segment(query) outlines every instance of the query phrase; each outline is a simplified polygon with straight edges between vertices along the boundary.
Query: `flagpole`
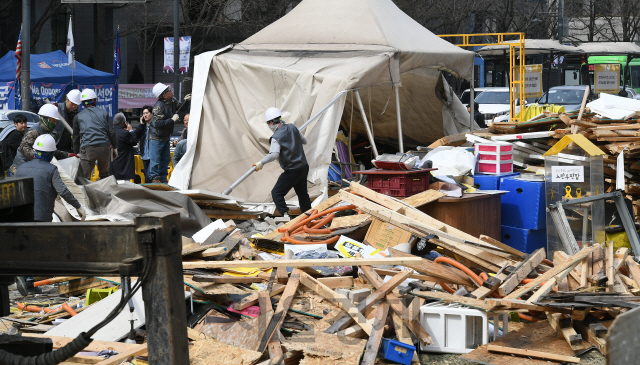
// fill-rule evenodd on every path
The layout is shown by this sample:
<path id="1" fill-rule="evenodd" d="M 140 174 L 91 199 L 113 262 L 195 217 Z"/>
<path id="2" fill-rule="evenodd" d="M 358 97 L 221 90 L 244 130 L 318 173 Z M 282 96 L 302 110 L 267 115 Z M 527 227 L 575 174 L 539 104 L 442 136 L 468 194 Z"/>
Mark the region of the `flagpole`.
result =
<path id="1" fill-rule="evenodd" d="M 31 51 L 30 46 L 31 40 L 30 35 L 31 24 L 30 26 L 31 0 L 23 0 L 22 5 L 23 30 L 22 39 L 22 71 L 21 82 L 22 110 L 30 111 L 30 82 L 31 84 L 30 75 L 30 55 Z"/>
<path id="2" fill-rule="evenodd" d="M 73 88 L 74 82 L 74 68 L 76 67 L 71 67 L 71 77 L 72 75 L 71 82 L 71 88 Z M 70 15 L 70 28 L 72 28 L 72 15 Z M 75 50 L 71 51 L 73 52 L 74 62 L 75 64 Z"/>

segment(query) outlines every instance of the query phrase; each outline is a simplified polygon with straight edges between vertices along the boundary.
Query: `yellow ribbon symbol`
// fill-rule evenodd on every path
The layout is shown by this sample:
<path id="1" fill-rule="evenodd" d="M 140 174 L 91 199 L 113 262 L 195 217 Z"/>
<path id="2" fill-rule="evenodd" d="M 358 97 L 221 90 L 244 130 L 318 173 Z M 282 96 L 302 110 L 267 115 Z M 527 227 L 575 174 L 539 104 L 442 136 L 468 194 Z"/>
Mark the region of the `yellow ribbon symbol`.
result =
<path id="1" fill-rule="evenodd" d="M 554 198 L 554 189 L 555 188 L 551 187 L 551 200 L 555 199 Z"/>
<path id="2" fill-rule="evenodd" d="M 599 195 L 599 185 L 596 185 L 596 195 Z"/>
<path id="3" fill-rule="evenodd" d="M 565 198 L 568 200 L 572 199 L 571 193 L 571 189 L 572 190 L 570 186 L 566 186 L 565 189 L 566 193 Z"/>
<path id="4" fill-rule="evenodd" d="M 577 188 L 576 193 L 577 194 L 576 198 L 580 199 L 582 197 L 581 194 L 581 189 L 579 188 Z"/>

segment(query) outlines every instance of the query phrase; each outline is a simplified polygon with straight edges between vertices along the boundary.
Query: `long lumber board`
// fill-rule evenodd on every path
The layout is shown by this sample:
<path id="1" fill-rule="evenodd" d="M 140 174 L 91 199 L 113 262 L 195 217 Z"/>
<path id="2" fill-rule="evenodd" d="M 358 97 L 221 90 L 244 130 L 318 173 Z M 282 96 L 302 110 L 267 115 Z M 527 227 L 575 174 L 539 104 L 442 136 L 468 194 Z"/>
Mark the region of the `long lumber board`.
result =
<path id="1" fill-rule="evenodd" d="M 422 263 L 422 258 L 418 257 L 394 257 L 390 258 L 355 258 L 333 259 L 289 259 L 261 261 L 255 260 L 218 261 L 206 262 L 183 262 L 183 269 L 205 269 L 228 268 L 239 268 L 237 267 L 247 268 L 295 267 L 330 266 L 388 265 L 404 265 L 402 266 L 416 265 Z"/>
<path id="2" fill-rule="evenodd" d="M 568 260 L 561 264 L 557 265 L 553 268 L 522 287 L 506 296 L 505 299 L 517 299 L 532 290 L 537 286 L 561 273 L 575 263 L 580 261 L 595 250 L 601 247 L 601 244 L 597 244 L 593 246 L 582 250 L 568 259 Z"/>
<path id="3" fill-rule="evenodd" d="M 460 270 L 443 265 L 435 263 L 429 260 L 421 258 L 389 247 L 389 251 L 394 258 L 419 258 L 420 262 L 413 264 L 405 264 L 404 266 L 408 267 L 414 270 L 427 275 L 445 279 L 452 283 L 467 286 L 474 286 L 474 284 L 469 277 Z"/>

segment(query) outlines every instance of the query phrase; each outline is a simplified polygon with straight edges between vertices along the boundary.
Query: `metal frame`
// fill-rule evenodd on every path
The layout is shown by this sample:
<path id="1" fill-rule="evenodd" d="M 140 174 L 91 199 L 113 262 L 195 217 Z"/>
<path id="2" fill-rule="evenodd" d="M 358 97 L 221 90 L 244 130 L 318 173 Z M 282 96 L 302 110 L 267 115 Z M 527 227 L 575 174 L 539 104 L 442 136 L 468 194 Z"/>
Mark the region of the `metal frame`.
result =
<path id="1" fill-rule="evenodd" d="M 564 211 L 564 207 L 602 200 L 614 200 L 619 215 L 626 233 L 633 249 L 635 255 L 640 255 L 640 238 L 636 229 L 634 221 L 626 206 L 621 190 L 618 190 L 613 192 L 609 193 L 571 200 L 563 202 L 559 202 L 549 205 L 548 210 L 551 215 L 559 236 L 565 248 L 567 254 L 572 255 L 579 251 L 578 245 L 570 227 Z M 585 235 L 585 229 L 583 225 L 583 235 Z M 582 225 L 586 224 L 585 220 Z"/>
<path id="2" fill-rule="evenodd" d="M 154 213 L 135 218 L 135 222 L 123 223 L 100 222 L 66 223 L 0 223 L 0 242 L 3 242 L 0 275 L 25 275 L 32 276 L 51 275 L 90 276 L 109 274 L 123 276 L 136 276 L 140 274 L 145 260 L 147 265 L 151 265 L 149 275 L 142 285 L 142 296 L 144 301 L 150 364 L 189 364 L 186 311 L 182 271 L 180 217 L 177 213 Z M 151 247 L 151 256 L 145 254 L 147 247 Z"/>
<path id="3" fill-rule="evenodd" d="M 462 37 L 463 43 L 454 45 L 462 47 L 483 46 L 504 45 L 509 46 L 509 60 L 510 68 L 509 77 L 510 111 L 511 121 L 523 121 L 524 113 L 525 87 L 524 89 L 525 67 L 525 34 L 521 32 L 513 33 L 489 33 L 467 34 L 457 34 L 437 35 L 442 38 L 451 37 Z M 493 43 L 471 43 L 471 37 L 497 37 L 497 42 Z M 503 40 L 505 36 L 518 36 L 518 42 L 514 43 L 507 43 Z M 521 113 L 515 114 L 515 99 L 520 98 Z M 516 67 L 516 56 L 519 55 L 519 61 Z M 516 80 L 516 68 L 519 76 Z M 516 91 L 518 86 L 520 86 L 518 91 Z M 473 84 L 470 89 L 473 90 Z"/>

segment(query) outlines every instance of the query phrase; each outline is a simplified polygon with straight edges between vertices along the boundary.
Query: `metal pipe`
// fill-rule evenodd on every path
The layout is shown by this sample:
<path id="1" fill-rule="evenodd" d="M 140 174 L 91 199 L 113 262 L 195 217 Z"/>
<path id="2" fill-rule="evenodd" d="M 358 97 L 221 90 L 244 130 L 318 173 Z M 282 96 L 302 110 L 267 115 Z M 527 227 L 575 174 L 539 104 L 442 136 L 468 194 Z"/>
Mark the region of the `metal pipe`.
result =
<path id="1" fill-rule="evenodd" d="M 22 64 L 21 87 L 22 110 L 26 111 L 30 111 L 30 42 L 31 44 L 30 35 L 30 30 L 31 0 L 22 0 L 22 18 L 23 23 L 22 38 Z"/>
<path id="2" fill-rule="evenodd" d="M 60 116 L 60 120 L 63 124 L 63 125 L 72 136 L 73 134 L 73 130 L 61 114 L 59 114 Z M 44 99 L 45 103 L 46 104 L 51 104 L 50 100 L 46 98 Z M 66 104 L 66 100 L 62 102 L 65 102 Z"/>
<path id="3" fill-rule="evenodd" d="M 470 131 L 473 131 L 475 119 L 475 91 L 474 87 L 475 77 L 475 67 L 472 73 L 471 72 L 470 89 L 469 111 L 470 113 Z"/>
<path id="4" fill-rule="evenodd" d="M 400 106 L 399 87 L 396 85 L 394 85 L 395 95 L 396 100 L 397 124 L 398 132 L 399 152 L 404 154 L 403 137 L 402 127 L 401 112 Z"/>
<path id="5" fill-rule="evenodd" d="M 378 153 L 372 133 L 368 123 L 365 110 L 358 90 L 354 90 L 362 116 L 364 125 L 370 142 L 371 144 L 374 155 L 374 157 L 378 157 Z"/>
<path id="6" fill-rule="evenodd" d="M 336 95 L 332 100 L 300 127 L 298 128 L 301 132 L 316 119 L 320 116 L 331 106 L 345 94 L 349 90 L 343 90 Z M 254 172 L 256 168 L 252 167 L 237 180 L 233 184 L 223 191 L 222 195 L 229 195 L 236 187 L 250 176 Z"/>
<path id="7" fill-rule="evenodd" d="M 174 0 L 174 63 L 174 94 L 178 94 L 177 95 L 178 100 L 182 99 L 179 93 L 180 88 L 179 87 L 180 73 L 179 69 L 180 51 L 179 25 L 179 0 Z"/>

